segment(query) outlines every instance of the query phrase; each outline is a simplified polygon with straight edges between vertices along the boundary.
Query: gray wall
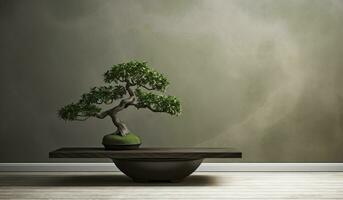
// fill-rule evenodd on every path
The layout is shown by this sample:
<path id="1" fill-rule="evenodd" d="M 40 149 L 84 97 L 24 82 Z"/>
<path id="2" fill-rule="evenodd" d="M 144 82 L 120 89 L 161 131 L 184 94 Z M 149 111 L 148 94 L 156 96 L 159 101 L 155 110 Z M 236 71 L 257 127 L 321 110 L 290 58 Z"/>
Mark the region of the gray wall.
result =
<path id="1" fill-rule="evenodd" d="M 0 0 L 0 85 L 1 96 L 0 112 L 2 116 L 0 122 L 0 162 L 48 162 L 47 153 L 51 150 L 64 146 L 99 146 L 103 135 L 112 132 L 114 128 L 109 119 L 103 120 L 92 119 L 86 122 L 65 122 L 57 118 L 56 113 L 58 108 L 77 99 L 92 86 L 102 84 L 101 75 L 110 65 L 135 59 L 147 61 L 158 70 L 168 75 L 171 82 L 168 93 L 179 96 L 183 104 L 183 115 L 177 118 L 167 115 L 129 109 L 120 115 L 133 131 L 141 136 L 145 146 L 170 146 L 174 147 L 189 146 L 219 147 L 236 146 L 244 152 L 244 162 L 343 162 L 343 36 L 343 1 L 303 0 L 268 1 L 222 0 L 171 1 L 165 0 L 101 0 L 97 1 L 75 0 L 39 1 Z"/>

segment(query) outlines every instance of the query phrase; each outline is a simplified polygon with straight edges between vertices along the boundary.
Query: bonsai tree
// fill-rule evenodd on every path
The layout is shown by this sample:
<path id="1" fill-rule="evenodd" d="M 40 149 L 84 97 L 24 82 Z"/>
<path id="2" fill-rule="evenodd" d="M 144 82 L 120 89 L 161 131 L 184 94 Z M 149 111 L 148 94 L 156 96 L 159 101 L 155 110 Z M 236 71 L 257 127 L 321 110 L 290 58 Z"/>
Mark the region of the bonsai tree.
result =
<path id="1" fill-rule="evenodd" d="M 137 109 L 147 109 L 154 112 L 160 112 L 167 113 L 171 115 L 179 115 L 181 112 L 181 108 L 180 101 L 174 96 L 165 95 L 166 88 L 169 84 L 169 83 L 166 77 L 148 66 L 146 62 L 131 61 L 131 62 L 113 65 L 110 70 L 106 71 L 104 75 L 104 79 L 105 85 L 91 88 L 89 92 L 83 94 L 78 102 L 69 104 L 61 108 L 58 112 L 59 117 L 67 121 L 84 121 L 92 117 L 102 119 L 110 117 L 117 130 L 112 134 L 112 140 L 109 145 L 116 145 L 121 138 L 117 136 L 124 137 L 131 134 L 128 128 L 118 117 L 118 113 L 131 106 Z M 113 105 L 111 108 L 103 110 L 100 106 L 101 104 Z M 104 137 L 103 144 L 104 142 L 107 138 Z M 125 143 L 119 142 L 121 144 Z"/>

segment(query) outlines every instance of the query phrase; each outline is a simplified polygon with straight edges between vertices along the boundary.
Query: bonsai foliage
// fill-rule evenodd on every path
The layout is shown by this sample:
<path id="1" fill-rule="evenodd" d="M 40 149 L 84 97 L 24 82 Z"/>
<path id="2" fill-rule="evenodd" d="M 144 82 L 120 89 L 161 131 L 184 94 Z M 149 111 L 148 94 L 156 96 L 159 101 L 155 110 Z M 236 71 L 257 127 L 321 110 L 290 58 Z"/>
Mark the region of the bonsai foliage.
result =
<path id="1" fill-rule="evenodd" d="M 91 88 L 89 92 L 82 95 L 79 101 L 62 107 L 58 112 L 59 117 L 68 121 L 84 121 L 91 117 L 102 119 L 109 116 L 117 129 L 115 133 L 123 136 L 129 133 L 129 131 L 126 125 L 118 119 L 117 114 L 121 111 L 130 106 L 132 106 L 138 109 L 148 109 L 154 112 L 163 112 L 172 115 L 179 115 L 181 112 L 181 108 L 180 101 L 174 96 L 169 96 L 164 94 L 169 83 L 165 76 L 164 76 L 148 66 L 146 62 L 136 62 L 120 63 L 122 64 L 113 65 L 111 69 L 105 72 L 104 77 L 104 81 L 107 85 Z M 109 109 L 104 110 L 99 106 L 103 104 L 115 105 Z"/>

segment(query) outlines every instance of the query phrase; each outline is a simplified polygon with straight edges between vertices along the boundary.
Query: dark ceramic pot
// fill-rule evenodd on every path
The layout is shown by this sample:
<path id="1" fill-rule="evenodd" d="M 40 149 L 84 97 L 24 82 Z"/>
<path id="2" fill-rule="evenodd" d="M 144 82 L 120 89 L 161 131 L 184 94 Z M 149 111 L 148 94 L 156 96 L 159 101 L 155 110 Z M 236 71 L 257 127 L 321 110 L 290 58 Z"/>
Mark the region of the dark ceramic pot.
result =
<path id="1" fill-rule="evenodd" d="M 149 159 L 112 159 L 115 165 L 125 174 L 131 178 L 136 182 L 149 182 L 153 181 L 172 182 L 178 182 L 182 180 L 186 177 L 193 173 L 199 166 L 202 162 L 203 159 L 170 159 L 154 158 Z"/>

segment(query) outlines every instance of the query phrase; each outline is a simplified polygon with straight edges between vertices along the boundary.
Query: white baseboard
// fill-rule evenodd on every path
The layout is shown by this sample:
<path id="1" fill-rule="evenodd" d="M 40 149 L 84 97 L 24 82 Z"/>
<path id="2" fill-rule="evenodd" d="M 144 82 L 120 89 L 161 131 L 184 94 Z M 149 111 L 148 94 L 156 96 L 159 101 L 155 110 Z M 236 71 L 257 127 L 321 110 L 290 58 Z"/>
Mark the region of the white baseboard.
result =
<path id="1" fill-rule="evenodd" d="M 201 172 L 212 171 L 254 171 L 343 171 L 343 163 L 202 163 L 197 170 Z M 40 172 L 38 171 L 47 172 L 55 172 L 62 171 L 60 172 L 77 171 L 90 171 L 109 172 L 118 171 L 118 170 L 113 163 L 0 163 L 0 172 Z"/>

